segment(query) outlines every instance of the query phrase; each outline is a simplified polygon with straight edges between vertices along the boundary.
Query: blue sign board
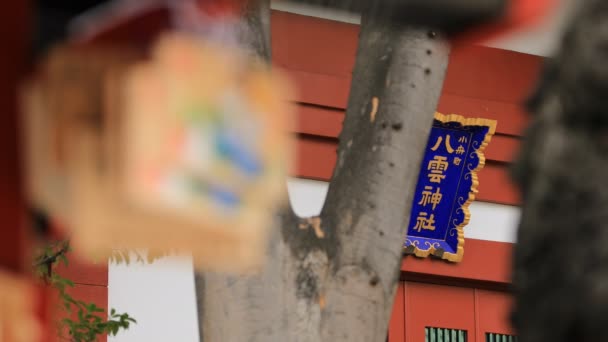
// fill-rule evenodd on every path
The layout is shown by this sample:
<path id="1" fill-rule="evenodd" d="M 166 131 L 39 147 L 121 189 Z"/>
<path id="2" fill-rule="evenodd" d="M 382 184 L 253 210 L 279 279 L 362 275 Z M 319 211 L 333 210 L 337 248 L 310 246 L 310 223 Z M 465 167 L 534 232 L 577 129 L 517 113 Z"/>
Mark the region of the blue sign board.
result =
<path id="1" fill-rule="evenodd" d="M 490 141 L 495 131 L 497 121 L 477 118 L 467 118 L 457 115 L 444 115 L 437 113 L 434 121 L 425 152 L 414 197 L 405 248 L 405 253 L 423 257 L 431 255 L 455 262 L 461 261 L 464 251 L 464 228 L 470 219 L 469 205 L 475 198 L 478 184 L 477 173 L 486 164 L 483 151 Z"/>

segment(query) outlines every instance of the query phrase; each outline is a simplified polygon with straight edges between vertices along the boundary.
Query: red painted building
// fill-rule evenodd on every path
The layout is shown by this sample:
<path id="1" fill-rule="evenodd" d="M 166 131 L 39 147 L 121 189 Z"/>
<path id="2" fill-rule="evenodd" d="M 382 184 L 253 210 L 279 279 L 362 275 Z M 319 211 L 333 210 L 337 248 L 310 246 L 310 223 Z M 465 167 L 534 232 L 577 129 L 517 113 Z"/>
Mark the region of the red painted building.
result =
<path id="1" fill-rule="evenodd" d="M 402 272 L 389 329 L 389 342 L 420 342 L 448 334 L 459 337 L 453 341 L 481 342 L 486 341 L 504 341 L 495 338 L 514 334 L 508 323 L 510 304 L 509 287 L 512 241 L 466 238 L 464 260 L 457 264 L 436 260 L 405 257 L 402 264 Z M 336 159 L 337 137 L 340 132 L 348 96 L 357 43 L 359 25 L 280 11 L 272 11 L 272 50 L 274 63 L 288 72 L 298 86 L 297 138 L 297 165 L 294 177 L 323 181 L 329 181 Z M 452 52 L 438 112 L 498 120 L 497 131 L 486 151 L 487 163 L 479 175 L 480 186 L 477 201 L 510 207 L 519 205 L 519 197 L 508 176 L 509 165 L 520 144 L 520 136 L 527 123 L 527 117 L 520 104 L 534 84 L 544 57 L 484 46 L 454 46 Z M 5 204 L 0 210 L 7 223 L 17 224 L 20 219 L 17 213 L 22 203 L 18 188 L 17 149 L 14 137 L 15 115 L 3 115 L 0 160 L 11 167 L 2 168 L 0 186 Z M 75 264 L 65 271 L 75 281 L 74 296 L 97 302 L 102 307 L 108 307 L 108 267 Z M 143 44 L 168 24 L 167 16 L 160 12 L 143 20 L 112 23 L 102 33 L 96 36 L 95 41 L 117 41 Z M 16 52 L 4 55 L 1 67 L 13 73 L 6 65 L 20 65 L 23 55 Z M 7 94 L 15 90 L 7 88 L 2 92 L 4 107 L 9 109 L 9 114 L 16 113 L 15 104 Z M 2 40 L 11 44 L 12 49 L 23 49 L 22 44 L 7 36 Z M 483 223 L 491 231 L 495 222 L 488 220 Z M 3 19 L 15 19 L 4 10 Z M 13 77 L 0 83 L 15 82 Z"/>

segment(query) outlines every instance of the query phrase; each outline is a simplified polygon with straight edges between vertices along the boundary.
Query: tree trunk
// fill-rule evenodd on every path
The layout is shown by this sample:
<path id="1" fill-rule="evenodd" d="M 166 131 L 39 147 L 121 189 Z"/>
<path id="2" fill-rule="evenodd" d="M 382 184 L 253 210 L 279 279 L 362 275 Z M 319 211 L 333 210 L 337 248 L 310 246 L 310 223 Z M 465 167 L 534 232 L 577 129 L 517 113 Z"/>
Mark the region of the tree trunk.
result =
<path id="1" fill-rule="evenodd" d="M 244 277 L 234 277 L 211 273 L 197 274 L 196 279 L 201 340 L 205 342 L 258 341 L 263 342 L 320 341 L 379 342 L 385 340 L 402 258 L 402 247 L 405 237 L 420 164 L 441 90 L 449 53 L 446 42 L 435 32 L 425 29 L 393 25 L 372 16 L 363 16 L 361 30 L 348 107 L 338 150 L 338 159 L 321 216 L 312 218 L 298 218 L 288 206 L 278 215 L 277 224 L 280 228 L 273 231 L 266 266 L 259 275 Z M 248 14 L 261 15 L 263 19 L 246 19 L 245 23 L 256 25 L 269 22 L 266 4 L 263 10 L 247 10 Z M 268 28 L 254 28 L 248 32 L 269 32 Z M 267 50 L 248 43 L 259 53 Z M 270 41 L 258 38 L 252 40 L 257 44 Z"/>
<path id="2" fill-rule="evenodd" d="M 608 86 L 608 48 L 608 32 L 605 28 L 608 22 L 608 3 L 604 0 L 587 0 L 576 3 L 580 7 L 570 23 L 562 40 L 562 45 L 556 56 L 549 60 L 538 91 L 528 104 L 533 116 L 518 159 L 514 166 L 514 177 L 522 190 L 523 198 L 522 214 L 514 254 L 513 284 L 515 297 L 515 308 L 513 322 L 521 341 L 583 342 L 594 341 L 608 341 L 608 181 L 605 174 L 608 167 L 608 117 L 606 113 Z"/>

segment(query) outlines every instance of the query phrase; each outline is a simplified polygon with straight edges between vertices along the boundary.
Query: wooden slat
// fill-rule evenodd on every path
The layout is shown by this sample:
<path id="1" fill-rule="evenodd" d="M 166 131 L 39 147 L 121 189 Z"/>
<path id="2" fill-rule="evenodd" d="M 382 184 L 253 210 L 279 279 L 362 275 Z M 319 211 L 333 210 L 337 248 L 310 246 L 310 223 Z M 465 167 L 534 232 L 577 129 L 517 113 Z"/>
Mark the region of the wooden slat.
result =
<path id="1" fill-rule="evenodd" d="M 344 118 L 344 111 L 330 108 L 302 104 L 296 105 L 296 119 L 295 132 L 300 133 L 324 137 L 335 138 L 340 134 Z"/>
<path id="2" fill-rule="evenodd" d="M 296 159 L 295 176 L 312 179 L 327 181 L 330 179 L 336 162 L 336 154 L 337 144 L 332 141 L 327 141 L 315 139 L 300 138 L 297 142 L 296 147 Z"/>
<path id="3" fill-rule="evenodd" d="M 521 105 L 517 104 L 466 97 L 458 95 L 451 94 L 444 91 L 439 102 L 437 111 L 446 114 L 457 114 L 469 117 L 479 117 L 496 120 L 498 121 L 497 132 L 502 134 L 518 136 L 521 135 L 528 123 L 528 116 Z"/>
<path id="4" fill-rule="evenodd" d="M 354 64 L 356 48 L 357 48 L 359 27 L 356 25 L 328 20 L 294 14 L 284 12 L 272 11 L 272 42 L 273 62 L 279 65 L 294 70 L 306 71 L 312 73 L 339 76 L 350 76 Z"/>
<path id="5" fill-rule="evenodd" d="M 543 61 L 542 57 L 511 51 L 481 46 L 457 46 L 452 49 L 447 74 L 443 89 L 445 93 L 460 95 L 466 97 L 510 103 L 519 103 L 525 99 L 535 83 Z"/>
<path id="6" fill-rule="evenodd" d="M 490 143 L 486 148 L 484 152 L 485 155 L 488 160 L 507 163 L 512 161 L 518 152 L 520 147 L 520 139 L 510 136 L 499 134 L 495 134 Z"/>
<path id="7" fill-rule="evenodd" d="M 286 68 L 285 70 L 295 84 L 297 92 L 295 100 L 299 102 L 335 108 L 343 110 L 347 105 L 351 77 L 337 76 L 290 69 Z"/>

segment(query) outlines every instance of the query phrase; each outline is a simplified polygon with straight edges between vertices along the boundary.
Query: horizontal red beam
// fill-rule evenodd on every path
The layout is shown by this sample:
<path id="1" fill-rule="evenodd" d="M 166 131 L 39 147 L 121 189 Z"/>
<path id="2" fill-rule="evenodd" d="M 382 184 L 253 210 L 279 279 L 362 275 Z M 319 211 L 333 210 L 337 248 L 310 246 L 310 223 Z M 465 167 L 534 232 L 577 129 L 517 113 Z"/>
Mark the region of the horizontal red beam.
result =
<path id="1" fill-rule="evenodd" d="M 346 77 L 350 75 L 353 67 L 358 40 L 359 27 L 356 25 L 284 12 L 272 11 L 272 46 L 273 62 L 281 66 L 287 67 L 292 70 L 299 70 L 317 74 L 321 74 Z"/>
<path id="2" fill-rule="evenodd" d="M 457 114 L 469 117 L 478 117 L 497 120 L 497 133 L 515 136 L 521 136 L 528 123 L 528 116 L 521 104 L 466 97 L 459 95 L 455 95 L 444 91 L 440 99 L 438 106 L 437 111 L 446 114 Z"/>
<path id="3" fill-rule="evenodd" d="M 416 279 L 422 275 L 427 278 L 434 277 L 443 280 L 449 279 L 454 280 L 461 280 L 469 282 L 479 282 L 508 285 L 511 280 L 511 257 L 513 249 L 513 244 L 509 243 L 479 240 L 473 239 L 465 239 L 464 254 L 463 260 L 459 263 L 449 263 L 444 261 L 431 258 L 420 259 L 414 256 L 408 256 L 403 259 L 401 269 L 402 275 L 405 279 L 412 278 Z"/>
<path id="4" fill-rule="evenodd" d="M 340 132 L 348 97 L 350 78 L 308 73 L 308 72 L 287 70 L 298 89 L 296 100 L 301 104 L 298 108 L 298 123 L 302 133 L 326 136 L 337 136 Z M 528 122 L 528 117 L 521 105 L 511 103 L 466 97 L 443 92 L 438 105 L 438 111 L 445 114 L 457 114 L 469 117 L 479 117 L 497 120 L 497 133 L 515 136 L 521 135 Z"/>
<path id="5" fill-rule="evenodd" d="M 288 66 L 282 66 L 285 70 L 296 87 L 297 93 L 296 101 L 304 103 L 335 108 L 339 110 L 344 110 L 347 106 L 348 97 L 351 78 L 348 76 L 339 76 L 324 74 L 292 69 Z"/>
<path id="6" fill-rule="evenodd" d="M 329 138 L 337 138 L 342 128 L 342 124 L 345 116 L 342 111 L 329 108 L 299 104 L 297 108 L 296 123 L 295 132 L 298 133 Z M 488 160 L 500 162 L 508 162 L 512 161 L 519 148 L 520 141 L 517 137 L 500 134 L 496 134 L 493 138 L 491 142 L 487 147 L 485 155 Z"/>
<path id="7" fill-rule="evenodd" d="M 351 24 L 275 11 L 272 16 L 273 61 L 284 68 L 294 71 L 299 84 L 305 83 L 304 79 L 313 75 L 323 76 L 331 82 L 324 89 L 339 94 L 347 93 L 356 54 L 359 26 Z M 536 56 L 505 50 L 480 46 L 464 45 L 452 46 L 451 55 L 443 91 L 447 93 L 472 98 L 515 104 L 523 101 L 537 80 L 543 58 Z M 328 103 L 324 103 L 321 96 L 312 103 L 345 108 L 344 96 L 339 97 Z M 334 86 L 339 83 L 343 84 L 338 89 Z M 310 90 L 304 89 L 307 94 Z"/>
<path id="8" fill-rule="evenodd" d="M 345 115 L 343 110 L 304 104 L 299 104 L 296 108 L 296 119 L 295 132 L 305 134 L 330 138 L 337 138 L 341 131 L 343 122 Z"/>

